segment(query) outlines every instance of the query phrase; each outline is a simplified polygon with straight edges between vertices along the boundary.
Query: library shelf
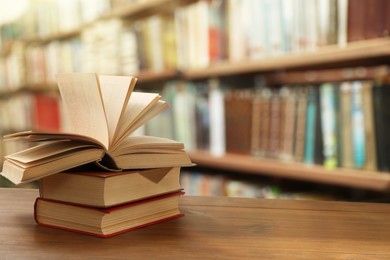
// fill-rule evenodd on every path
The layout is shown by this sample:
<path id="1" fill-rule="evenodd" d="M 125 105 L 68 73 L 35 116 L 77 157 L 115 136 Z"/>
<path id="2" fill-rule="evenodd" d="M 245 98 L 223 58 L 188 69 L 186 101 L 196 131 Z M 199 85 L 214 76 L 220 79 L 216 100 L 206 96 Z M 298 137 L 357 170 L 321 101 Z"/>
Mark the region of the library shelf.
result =
<path id="1" fill-rule="evenodd" d="M 121 19 L 138 18 L 150 15 L 154 13 L 160 13 L 165 10 L 172 11 L 175 7 L 180 6 L 187 5 L 191 3 L 196 2 L 196 0 L 173 0 L 149 0 L 140 2 L 126 4 L 120 8 L 115 8 L 109 11 L 97 18 L 89 22 L 87 22 L 79 27 L 72 30 L 61 32 L 56 33 L 48 36 L 43 37 L 23 38 L 21 40 L 27 43 L 43 44 L 48 43 L 52 41 L 58 40 L 62 40 L 74 37 L 79 37 L 83 29 L 96 23 L 100 21 L 111 19 Z"/>
<path id="2" fill-rule="evenodd" d="M 344 48 L 337 45 L 326 46 L 318 48 L 316 50 L 297 53 L 287 53 L 282 55 L 270 57 L 265 57 L 264 59 L 256 60 L 229 61 L 219 62 L 212 65 L 206 69 L 189 69 L 183 72 L 183 77 L 188 80 L 198 79 L 222 76 L 227 76 L 252 73 L 268 72 L 277 70 L 316 69 L 330 67 L 344 67 L 362 65 L 368 66 L 370 63 L 377 64 L 383 62 L 383 64 L 388 63 L 390 55 L 390 37 L 380 38 L 348 43 Z"/>
<path id="3" fill-rule="evenodd" d="M 214 156 L 205 151 L 189 152 L 192 161 L 197 165 L 203 167 L 236 172 L 259 175 L 288 178 L 296 180 L 308 181 L 326 184 L 355 188 L 386 192 L 390 192 L 390 173 L 371 171 L 355 169 L 339 168 L 331 170 L 318 165 L 310 165 L 301 163 L 272 159 L 261 158 L 238 154 L 226 154 L 223 156 Z"/>
<path id="4" fill-rule="evenodd" d="M 196 0 L 173 0 L 175 1 L 169 0 L 147 0 L 149 1 L 144 1 L 127 4 L 120 8 L 115 8 L 111 11 L 99 18 L 98 20 L 108 19 L 115 18 L 120 18 L 125 19 L 131 17 L 136 17 L 148 15 L 152 13 L 160 13 L 165 10 L 172 10 L 178 6 L 185 5 L 198 1 Z"/>
<path id="5" fill-rule="evenodd" d="M 176 78 L 178 78 L 180 75 L 179 71 L 174 69 L 168 69 L 159 71 L 149 70 L 145 70 L 141 71 L 137 74 L 134 76 L 138 79 L 138 83 L 142 84 L 143 83 L 156 82 L 170 80 Z"/>

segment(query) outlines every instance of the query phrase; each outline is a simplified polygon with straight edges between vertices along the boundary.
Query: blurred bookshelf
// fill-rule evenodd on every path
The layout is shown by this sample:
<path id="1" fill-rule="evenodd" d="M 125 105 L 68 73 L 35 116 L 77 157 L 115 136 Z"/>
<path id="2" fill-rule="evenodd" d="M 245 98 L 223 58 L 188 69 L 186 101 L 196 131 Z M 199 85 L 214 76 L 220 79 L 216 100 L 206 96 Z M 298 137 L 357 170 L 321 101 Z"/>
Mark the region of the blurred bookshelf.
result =
<path id="1" fill-rule="evenodd" d="M 386 12 L 390 6 L 387 1 L 309 0 L 250 0 L 246 1 L 228 0 L 172 0 L 132 1 L 128 0 L 64 1 L 34 0 L 25 14 L 14 22 L 1 25 L 0 51 L 0 131 L 2 135 L 12 132 L 32 129 L 39 130 L 64 131 L 70 127 L 63 113 L 55 83 L 55 73 L 91 71 L 104 74 L 133 75 L 138 78 L 137 89 L 144 91 L 158 90 L 171 105 L 170 109 L 141 129 L 142 133 L 175 139 L 184 142 L 193 160 L 200 168 L 204 167 L 218 171 L 235 171 L 237 175 L 264 176 L 336 186 L 346 189 L 361 189 L 386 194 L 390 193 L 388 155 L 387 125 L 376 122 L 386 122 L 389 95 L 390 21 Z M 335 103 L 331 127 L 320 119 L 328 116 L 321 104 L 326 102 Z M 3 145 L 1 149 L 2 156 L 21 148 Z M 338 150 L 332 154 L 331 163 L 327 160 L 329 149 Z M 332 133 L 322 130 L 334 127 Z M 329 134 L 337 136 L 330 142 Z M 321 99 L 330 94 L 330 100 Z M 365 141 L 359 146 L 357 139 Z M 353 122 L 347 128 L 346 121 Z M 348 102 L 349 111 L 343 102 Z M 317 140 L 321 134 L 323 140 Z"/>

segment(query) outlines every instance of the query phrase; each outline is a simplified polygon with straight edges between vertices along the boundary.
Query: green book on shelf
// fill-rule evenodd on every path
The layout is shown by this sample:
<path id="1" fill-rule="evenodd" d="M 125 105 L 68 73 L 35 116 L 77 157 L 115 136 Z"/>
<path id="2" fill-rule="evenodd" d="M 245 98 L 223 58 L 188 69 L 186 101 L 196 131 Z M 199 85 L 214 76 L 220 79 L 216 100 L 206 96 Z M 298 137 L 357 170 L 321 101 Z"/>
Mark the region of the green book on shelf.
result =
<path id="1" fill-rule="evenodd" d="M 338 153 L 337 144 L 338 140 L 337 129 L 336 106 L 336 99 L 334 87 L 331 83 L 325 83 L 320 86 L 321 117 L 322 130 L 323 140 L 323 144 L 324 166 L 327 168 L 334 168 L 337 166 L 338 158 Z"/>
<path id="2" fill-rule="evenodd" d="M 26 141 L 35 145 L 31 148 L 14 153 L 5 157 L 2 175 L 17 184 L 34 180 L 78 166 L 94 162 L 106 170 L 119 171 L 123 169 L 135 169 L 186 166 L 190 166 L 192 163 L 181 142 L 152 136 L 131 136 L 132 132 L 163 110 L 168 106 L 166 102 L 161 100 L 159 94 L 151 93 L 133 92 L 136 81 L 134 77 L 98 75 L 93 73 L 66 73 L 56 75 L 63 104 L 73 127 L 71 133 L 59 133 L 26 131 L 5 136 L 4 141 Z"/>

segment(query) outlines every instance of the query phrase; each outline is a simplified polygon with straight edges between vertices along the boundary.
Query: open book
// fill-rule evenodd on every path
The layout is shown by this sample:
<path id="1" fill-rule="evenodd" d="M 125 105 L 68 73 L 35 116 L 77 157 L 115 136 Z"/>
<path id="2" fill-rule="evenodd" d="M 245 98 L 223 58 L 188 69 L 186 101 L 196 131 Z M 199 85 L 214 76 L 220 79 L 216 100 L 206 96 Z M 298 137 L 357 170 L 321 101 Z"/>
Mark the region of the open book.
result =
<path id="1" fill-rule="evenodd" d="M 99 75 L 92 73 L 66 73 L 57 75 L 57 82 L 65 109 L 73 127 L 71 133 L 56 133 L 25 131 L 4 136 L 4 141 L 26 141 L 36 145 L 31 148 L 6 156 L 4 161 L 2 175 L 17 184 L 34 180 L 78 166 L 93 162 L 108 170 L 119 171 L 123 169 L 135 169 L 186 166 L 193 165 L 182 143 L 167 139 L 149 136 L 131 136 L 131 133 L 166 108 L 168 104 L 160 99 L 160 95 L 155 93 L 133 92 L 136 81 L 134 77 Z"/>

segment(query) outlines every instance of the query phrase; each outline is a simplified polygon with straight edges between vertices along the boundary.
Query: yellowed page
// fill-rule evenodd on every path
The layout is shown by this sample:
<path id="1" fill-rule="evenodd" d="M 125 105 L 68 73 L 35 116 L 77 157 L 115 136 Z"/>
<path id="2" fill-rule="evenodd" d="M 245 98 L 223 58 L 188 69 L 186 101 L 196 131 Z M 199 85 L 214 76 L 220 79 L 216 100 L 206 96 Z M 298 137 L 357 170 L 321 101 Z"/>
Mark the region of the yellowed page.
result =
<path id="1" fill-rule="evenodd" d="M 120 120 L 117 130 L 117 134 L 113 143 L 113 146 L 117 146 L 121 139 L 122 140 L 128 136 L 131 132 L 126 131 L 134 124 L 134 122 L 142 117 L 145 112 L 152 108 L 155 103 L 157 103 L 160 98 L 160 94 L 155 93 L 133 92 L 128 103 L 125 111 Z"/>
<path id="2" fill-rule="evenodd" d="M 173 140 L 159 137 L 151 136 L 129 136 L 122 141 L 110 155 L 114 156 L 114 157 L 126 154 L 137 153 L 170 153 L 179 152 L 184 149 L 184 144 L 180 142 Z"/>
<path id="3" fill-rule="evenodd" d="M 99 148 L 98 146 L 90 144 L 86 144 L 77 142 L 61 141 L 57 141 L 55 142 L 47 143 L 35 146 L 31 148 L 23 150 L 19 152 L 8 155 L 6 159 L 12 161 L 20 166 L 24 165 L 26 166 L 42 164 L 48 161 L 55 160 L 56 156 L 75 150 L 83 149 L 88 148 Z"/>
<path id="4" fill-rule="evenodd" d="M 62 73 L 56 75 L 57 79 L 58 85 L 64 105 L 66 111 L 72 124 L 73 130 L 74 133 L 92 137 L 98 140 L 108 149 L 109 143 L 109 135 L 105 112 L 98 80 L 97 75 L 93 73 Z"/>
<path id="5" fill-rule="evenodd" d="M 128 133 L 132 133 L 133 132 L 155 116 L 157 115 L 167 108 L 168 108 L 168 104 L 166 101 L 158 100 L 158 102 L 153 104 L 148 110 L 145 110 L 141 117 L 139 117 L 135 120 L 131 126 L 131 127 L 126 130 Z"/>
<path id="6" fill-rule="evenodd" d="M 111 145 L 117 130 L 117 128 L 120 119 L 126 109 L 130 96 L 133 90 L 136 83 L 136 78 L 128 76 L 118 76 L 102 75 L 98 75 L 104 106 L 107 122 L 109 134 L 109 144 Z"/>

